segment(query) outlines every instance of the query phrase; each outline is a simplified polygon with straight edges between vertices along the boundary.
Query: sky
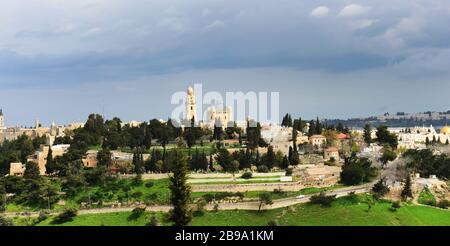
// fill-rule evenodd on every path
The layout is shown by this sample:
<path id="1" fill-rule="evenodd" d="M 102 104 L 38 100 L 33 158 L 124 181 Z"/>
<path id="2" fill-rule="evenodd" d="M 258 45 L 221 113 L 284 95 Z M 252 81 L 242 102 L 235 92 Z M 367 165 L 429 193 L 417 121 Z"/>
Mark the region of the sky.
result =
<path id="1" fill-rule="evenodd" d="M 239 1 L 231 0 L 126 0 L 0 0 L 0 105 L 5 115 L 6 125 L 32 125 L 37 118 L 46 125 L 53 121 L 60 124 L 76 121 L 84 121 L 90 112 L 102 113 L 108 118 L 117 116 L 126 121 L 168 117 L 175 106 L 169 102 L 173 93 L 186 90 L 188 85 L 202 83 L 205 91 L 280 92 L 280 114 L 288 113 L 305 118 L 343 118 L 367 116 L 399 111 L 416 112 L 431 110 L 441 111 L 450 110 L 450 27 L 450 2 L 446 0 L 384 0 L 372 1 L 341 0 L 280 0 L 276 1 L 254 0 Z"/>

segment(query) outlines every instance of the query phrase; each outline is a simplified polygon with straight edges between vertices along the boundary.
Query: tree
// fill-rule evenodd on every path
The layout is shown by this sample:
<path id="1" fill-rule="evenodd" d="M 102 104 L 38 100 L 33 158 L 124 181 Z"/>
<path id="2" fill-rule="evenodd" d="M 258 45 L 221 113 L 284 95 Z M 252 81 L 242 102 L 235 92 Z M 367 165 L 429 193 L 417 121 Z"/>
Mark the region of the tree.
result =
<path id="1" fill-rule="evenodd" d="M 170 197 L 170 201 L 173 207 L 169 213 L 169 219 L 173 222 L 175 226 L 186 226 L 190 222 L 192 217 L 191 212 L 188 206 L 188 202 L 190 201 L 190 194 L 191 190 L 189 185 L 187 183 L 187 177 L 188 171 L 186 158 L 180 149 L 175 149 L 172 153 L 172 158 L 171 163 L 173 174 L 170 178 L 171 183 L 169 187 L 171 192 Z"/>
<path id="2" fill-rule="evenodd" d="M 397 136 L 396 135 L 389 132 L 387 126 L 378 126 L 376 134 L 378 143 L 382 144 L 380 145 L 384 145 L 386 144 L 390 145 L 392 149 L 396 149 L 398 144 Z"/>
<path id="3" fill-rule="evenodd" d="M 371 181 L 376 175 L 376 168 L 372 167 L 372 163 L 369 159 L 365 158 L 358 158 L 354 152 L 350 157 L 346 158 L 345 159 L 344 165 L 341 172 L 341 183 L 348 185 L 356 185 Z"/>
<path id="4" fill-rule="evenodd" d="M 281 167 L 281 168 L 286 169 L 288 168 L 290 164 L 289 165 L 289 160 L 287 156 L 285 155 L 282 162 Z"/>
<path id="5" fill-rule="evenodd" d="M 224 171 L 231 171 L 233 170 L 233 166 L 232 165 L 233 159 L 231 155 L 227 149 L 221 148 L 218 153 L 217 156 L 217 161 Z"/>
<path id="6" fill-rule="evenodd" d="M 98 166 L 106 167 L 107 168 L 111 166 L 112 160 L 112 154 L 109 148 L 102 148 L 97 154 L 97 162 Z"/>
<path id="7" fill-rule="evenodd" d="M 48 152 L 47 156 L 46 171 L 46 173 L 50 175 L 51 174 L 55 173 L 55 172 L 57 168 L 54 161 L 53 162 L 52 150 L 50 146 Z"/>
<path id="8" fill-rule="evenodd" d="M 139 175 L 143 174 L 145 172 L 145 168 L 144 164 L 143 155 L 140 148 L 136 148 L 133 154 L 132 164 L 134 165 L 134 172 Z"/>
<path id="9" fill-rule="evenodd" d="M 372 187 L 372 191 L 378 199 L 382 197 L 388 193 L 389 193 L 390 189 L 386 184 L 386 182 L 384 178 L 382 178 Z"/>
<path id="10" fill-rule="evenodd" d="M 449 140 L 448 137 L 445 143 L 445 145 L 449 145 Z"/>
<path id="11" fill-rule="evenodd" d="M 287 114 L 283 117 L 281 125 L 285 127 L 292 127 L 293 123 L 292 122 L 292 118 L 290 114 Z"/>
<path id="12" fill-rule="evenodd" d="M 403 200 L 407 200 L 408 198 L 412 198 L 413 196 L 411 187 L 412 185 L 411 180 L 411 176 L 412 175 L 408 174 L 402 191 L 401 194 L 401 196 Z"/>
<path id="13" fill-rule="evenodd" d="M 266 192 L 264 192 L 259 195 L 259 202 L 260 202 L 258 211 L 261 211 L 262 206 L 265 205 L 272 205 L 273 203 L 272 197 L 270 193 Z"/>
<path id="14" fill-rule="evenodd" d="M 27 179 L 33 179 L 35 180 L 40 178 L 40 173 L 38 164 L 37 164 L 33 162 L 27 162 L 25 166 L 24 178 Z"/>
<path id="15" fill-rule="evenodd" d="M 299 163 L 300 165 L 300 160 L 298 152 L 293 152 L 289 160 L 290 165 L 297 166 Z"/>
<path id="16" fill-rule="evenodd" d="M 370 124 L 366 124 L 364 127 L 364 131 L 363 136 L 364 136 L 364 140 L 367 144 L 371 144 L 372 143 L 372 139 L 371 134 L 372 129 Z"/>
<path id="17" fill-rule="evenodd" d="M 393 161 L 397 158 L 397 154 L 394 152 L 390 146 L 385 146 L 387 147 L 383 148 L 382 155 L 380 158 L 380 160 L 383 164 L 383 166 L 386 166 L 387 163 L 391 161 Z"/>
<path id="18" fill-rule="evenodd" d="M 430 145 L 430 141 L 428 136 L 427 135 L 425 142 L 426 146 Z"/>
<path id="19" fill-rule="evenodd" d="M 270 169 L 275 166 L 276 162 L 276 155 L 273 149 L 273 146 L 269 146 L 267 150 L 267 153 L 263 154 L 262 158 L 261 156 L 262 162 L 262 164 L 266 166 Z"/>

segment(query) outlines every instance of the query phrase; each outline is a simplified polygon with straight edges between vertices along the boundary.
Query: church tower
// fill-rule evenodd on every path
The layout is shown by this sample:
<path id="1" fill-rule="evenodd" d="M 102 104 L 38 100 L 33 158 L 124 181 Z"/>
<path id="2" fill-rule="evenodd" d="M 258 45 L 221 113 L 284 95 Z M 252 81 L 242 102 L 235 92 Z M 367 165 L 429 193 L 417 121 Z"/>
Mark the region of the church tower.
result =
<path id="1" fill-rule="evenodd" d="M 186 119 L 188 120 L 192 120 L 193 117 L 195 121 L 197 121 L 196 104 L 196 102 L 193 88 L 190 86 L 189 86 L 187 91 L 186 106 Z"/>
<path id="2" fill-rule="evenodd" d="M 4 116 L 1 108 L 0 110 L 0 131 L 4 129 L 5 128 L 4 123 Z"/>

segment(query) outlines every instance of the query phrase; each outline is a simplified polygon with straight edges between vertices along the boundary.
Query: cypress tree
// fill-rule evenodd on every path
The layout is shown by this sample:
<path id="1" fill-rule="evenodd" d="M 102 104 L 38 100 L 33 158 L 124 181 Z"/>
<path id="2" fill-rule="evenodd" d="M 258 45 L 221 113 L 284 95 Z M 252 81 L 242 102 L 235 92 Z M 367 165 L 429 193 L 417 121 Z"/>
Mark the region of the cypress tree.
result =
<path id="1" fill-rule="evenodd" d="M 406 200 L 408 198 L 412 198 L 413 196 L 411 188 L 411 178 L 410 174 L 408 174 L 404 187 L 401 193 L 401 195 L 402 199 Z"/>
<path id="2" fill-rule="evenodd" d="M 191 220 L 191 212 L 188 206 L 190 199 L 190 194 L 191 190 L 189 185 L 187 183 L 187 178 L 188 171 L 186 158 L 182 152 L 178 148 L 171 153 L 169 160 L 172 168 L 173 174 L 170 178 L 171 183 L 169 187 L 171 192 L 170 197 L 170 201 L 173 208 L 169 213 L 169 218 L 174 224 L 174 226 L 186 226 Z"/>

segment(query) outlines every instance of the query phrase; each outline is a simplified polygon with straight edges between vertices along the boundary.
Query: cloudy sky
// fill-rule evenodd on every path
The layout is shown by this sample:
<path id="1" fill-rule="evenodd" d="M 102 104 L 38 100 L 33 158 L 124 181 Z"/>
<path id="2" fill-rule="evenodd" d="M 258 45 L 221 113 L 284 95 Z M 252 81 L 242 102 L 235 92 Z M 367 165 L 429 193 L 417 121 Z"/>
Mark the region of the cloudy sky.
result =
<path id="1" fill-rule="evenodd" d="M 190 84 L 202 82 L 206 91 L 279 91 L 281 111 L 308 118 L 316 117 L 341 118 L 372 115 L 400 111 L 448 110 L 450 91 L 450 2 L 446 0 L 349 1 L 283 0 L 274 1 L 256 0 L 188 0 L 19 0 L 11 1 L 1 0 L 0 6 L 0 107 L 4 111 L 8 125 L 31 125 L 36 117 L 46 124 L 54 120 L 58 123 L 84 120 L 90 112 L 104 112 L 107 117 L 118 116 L 125 120 L 147 120 L 154 117 L 167 118 L 174 107 L 170 102 L 171 94 L 184 89 Z"/>

